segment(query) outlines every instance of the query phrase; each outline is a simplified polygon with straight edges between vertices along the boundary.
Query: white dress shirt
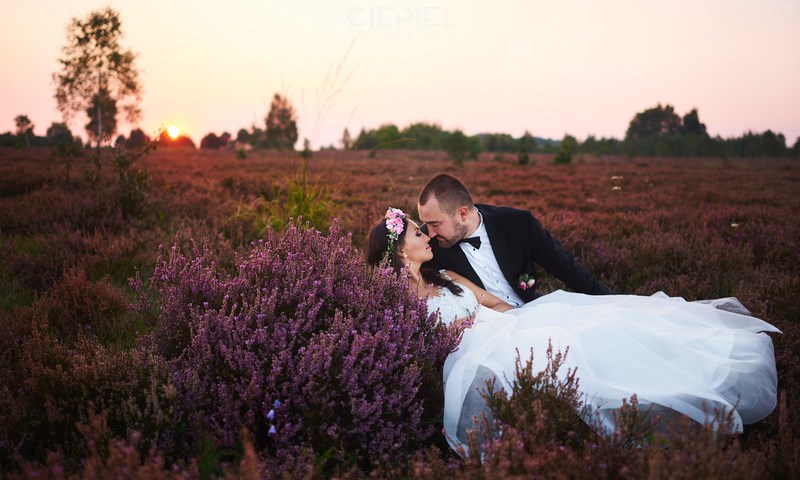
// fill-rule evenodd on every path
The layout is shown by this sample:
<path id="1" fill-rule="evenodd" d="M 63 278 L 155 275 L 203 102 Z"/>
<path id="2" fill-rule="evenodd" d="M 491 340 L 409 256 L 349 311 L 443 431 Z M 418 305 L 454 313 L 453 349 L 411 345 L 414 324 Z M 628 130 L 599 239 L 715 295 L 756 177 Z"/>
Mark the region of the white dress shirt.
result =
<path id="1" fill-rule="evenodd" d="M 459 244 L 471 265 L 483 283 L 485 290 L 515 307 L 520 307 L 525 303 L 513 289 L 504 276 L 495 257 L 481 214 L 476 208 L 480 221 L 478 228 L 468 237 L 479 237 L 481 241 L 480 248 L 476 248 L 465 242 Z"/>

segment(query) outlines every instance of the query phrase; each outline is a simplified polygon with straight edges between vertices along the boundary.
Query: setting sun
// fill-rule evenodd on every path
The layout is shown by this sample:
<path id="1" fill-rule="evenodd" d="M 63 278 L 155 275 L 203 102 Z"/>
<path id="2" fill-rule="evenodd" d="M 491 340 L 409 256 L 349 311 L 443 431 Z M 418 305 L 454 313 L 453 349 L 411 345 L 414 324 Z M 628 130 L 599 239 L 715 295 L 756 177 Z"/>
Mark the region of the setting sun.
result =
<path id="1" fill-rule="evenodd" d="M 179 128 L 177 126 L 173 125 L 169 125 L 167 128 L 167 134 L 168 134 L 170 138 L 175 139 L 179 136 L 181 132 Z"/>

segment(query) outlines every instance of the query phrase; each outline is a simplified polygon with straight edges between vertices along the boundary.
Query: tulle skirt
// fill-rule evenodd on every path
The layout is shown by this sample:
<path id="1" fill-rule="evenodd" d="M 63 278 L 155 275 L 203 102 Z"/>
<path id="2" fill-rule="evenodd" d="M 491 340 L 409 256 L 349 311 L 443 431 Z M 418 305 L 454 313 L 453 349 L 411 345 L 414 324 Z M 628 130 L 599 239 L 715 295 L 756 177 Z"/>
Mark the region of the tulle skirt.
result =
<path id="1" fill-rule="evenodd" d="M 546 369 L 548 342 L 555 351 L 570 349 L 558 376 L 565 377 L 568 369 L 576 369 L 580 392 L 595 427 L 612 430 L 614 426 L 614 413 L 622 404 L 622 400 L 637 394 L 640 408 L 681 413 L 700 423 L 709 422 L 717 408 L 732 413 L 734 428 L 741 432 L 742 425 L 756 422 L 767 416 L 776 406 L 777 380 L 772 340 L 765 332 L 781 332 L 770 324 L 750 316 L 719 309 L 714 306 L 659 294 L 650 297 L 626 295 L 594 296 L 557 291 L 504 314 L 480 306 L 473 326 L 465 330 L 460 347 L 447 358 L 444 369 L 445 391 L 444 429 L 452 448 L 466 445 L 466 430 L 473 427 L 473 417 L 486 410 L 485 402 L 478 391 L 485 390 L 485 381 L 492 377 L 508 392 L 515 377 L 515 364 L 518 350 L 523 364 L 534 350 L 533 373 Z M 734 298 L 732 304 L 745 310 Z"/>

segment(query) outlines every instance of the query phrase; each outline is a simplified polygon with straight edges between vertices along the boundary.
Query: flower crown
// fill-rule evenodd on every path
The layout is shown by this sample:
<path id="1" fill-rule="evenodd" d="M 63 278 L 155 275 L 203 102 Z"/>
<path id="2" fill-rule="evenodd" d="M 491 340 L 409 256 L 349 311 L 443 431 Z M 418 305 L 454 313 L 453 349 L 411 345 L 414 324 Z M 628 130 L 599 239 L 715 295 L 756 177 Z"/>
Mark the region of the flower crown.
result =
<path id="1" fill-rule="evenodd" d="M 395 243 L 404 230 L 404 225 L 403 221 L 406 215 L 402 210 L 396 208 L 390 207 L 385 214 L 385 223 L 387 230 L 388 243 L 386 253 L 387 258 L 391 253 Z"/>

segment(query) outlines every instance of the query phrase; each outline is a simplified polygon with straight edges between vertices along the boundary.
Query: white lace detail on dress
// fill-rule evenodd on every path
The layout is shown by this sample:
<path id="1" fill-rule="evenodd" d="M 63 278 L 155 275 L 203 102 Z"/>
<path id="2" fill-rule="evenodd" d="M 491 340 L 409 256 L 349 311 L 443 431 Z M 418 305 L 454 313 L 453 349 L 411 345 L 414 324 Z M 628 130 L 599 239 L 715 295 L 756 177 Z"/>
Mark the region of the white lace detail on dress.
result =
<path id="1" fill-rule="evenodd" d="M 462 290 L 461 296 L 453 294 L 448 288 L 441 288 L 437 295 L 431 295 L 427 300 L 428 313 L 432 313 L 438 310 L 442 320 L 445 324 L 449 324 L 457 319 L 467 317 L 473 314 L 479 304 L 473 292 L 463 285 L 456 283 Z"/>

